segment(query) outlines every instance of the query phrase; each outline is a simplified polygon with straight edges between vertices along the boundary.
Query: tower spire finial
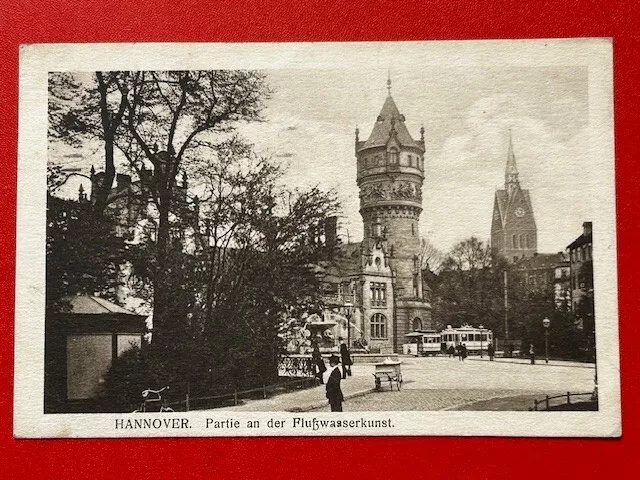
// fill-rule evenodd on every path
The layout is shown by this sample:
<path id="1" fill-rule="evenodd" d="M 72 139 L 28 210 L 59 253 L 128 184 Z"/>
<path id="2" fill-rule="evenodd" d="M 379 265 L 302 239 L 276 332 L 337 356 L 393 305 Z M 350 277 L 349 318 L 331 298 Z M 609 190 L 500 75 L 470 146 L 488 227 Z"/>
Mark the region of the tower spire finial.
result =
<path id="1" fill-rule="evenodd" d="M 388 69 L 388 74 L 387 85 L 388 95 L 390 95 L 391 87 L 390 69 Z"/>
<path id="2" fill-rule="evenodd" d="M 513 147 L 512 136 L 512 131 L 509 127 L 509 137 L 508 154 L 506 167 L 505 172 L 505 189 L 511 194 L 515 187 L 518 183 L 518 174 Z"/>

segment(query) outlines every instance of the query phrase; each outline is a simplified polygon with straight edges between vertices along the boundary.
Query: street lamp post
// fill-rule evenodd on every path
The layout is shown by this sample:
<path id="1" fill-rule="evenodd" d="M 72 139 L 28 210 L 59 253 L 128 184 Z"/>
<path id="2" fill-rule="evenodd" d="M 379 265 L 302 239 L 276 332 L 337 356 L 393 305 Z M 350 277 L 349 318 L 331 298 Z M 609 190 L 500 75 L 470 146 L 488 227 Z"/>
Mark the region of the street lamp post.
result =
<path id="1" fill-rule="evenodd" d="M 549 327 L 551 322 L 548 318 L 544 318 L 542 322 L 545 330 L 545 361 L 548 365 L 549 362 L 548 345 Z"/>
<path id="2" fill-rule="evenodd" d="M 481 325 L 479 326 L 480 334 L 480 358 L 483 358 L 483 325 Z"/>

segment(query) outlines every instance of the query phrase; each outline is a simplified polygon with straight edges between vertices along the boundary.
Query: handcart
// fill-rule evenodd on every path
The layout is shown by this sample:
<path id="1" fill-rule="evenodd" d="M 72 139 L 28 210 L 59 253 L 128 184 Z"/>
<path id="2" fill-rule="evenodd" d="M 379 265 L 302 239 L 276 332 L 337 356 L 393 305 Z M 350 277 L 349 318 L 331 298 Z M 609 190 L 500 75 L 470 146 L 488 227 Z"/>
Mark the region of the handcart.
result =
<path id="1" fill-rule="evenodd" d="M 373 373 L 375 381 L 375 387 L 377 391 L 381 390 L 383 381 L 388 381 L 391 390 L 393 390 L 393 385 L 395 384 L 398 391 L 400 391 L 402 381 L 401 366 L 401 362 L 386 358 L 383 362 L 375 364 L 375 373 Z"/>

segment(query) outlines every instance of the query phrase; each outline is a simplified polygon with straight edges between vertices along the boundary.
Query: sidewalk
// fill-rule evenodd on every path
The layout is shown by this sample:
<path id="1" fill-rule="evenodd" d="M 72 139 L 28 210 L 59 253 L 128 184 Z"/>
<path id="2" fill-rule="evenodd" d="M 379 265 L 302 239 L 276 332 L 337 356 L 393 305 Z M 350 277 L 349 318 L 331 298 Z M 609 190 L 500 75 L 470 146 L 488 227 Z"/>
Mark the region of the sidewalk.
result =
<path id="1" fill-rule="evenodd" d="M 554 360 L 549 360 L 548 365 L 545 361 L 544 357 L 536 357 L 534 366 L 560 366 L 567 367 L 586 368 L 595 369 L 595 363 L 578 362 L 574 361 Z M 526 358 L 515 358 L 494 357 L 494 362 L 503 363 L 530 364 L 530 359 Z M 489 358 L 486 354 L 484 357 L 474 356 L 467 357 L 467 360 L 474 361 L 482 361 L 489 362 Z"/>
<path id="2" fill-rule="evenodd" d="M 266 399 L 244 400 L 242 404 L 235 406 L 218 408 L 214 410 L 248 411 L 277 411 L 298 412 L 316 409 L 328 404 L 326 397 L 326 383 L 318 386 L 302 390 L 284 393 Z M 341 388 L 346 399 L 364 395 L 375 390 L 373 376 L 374 366 L 370 365 L 359 364 L 352 366 L 353 376 L 341 381 Z M 325 383 L 328 377 L 328 371 L 325 375 Z"/>

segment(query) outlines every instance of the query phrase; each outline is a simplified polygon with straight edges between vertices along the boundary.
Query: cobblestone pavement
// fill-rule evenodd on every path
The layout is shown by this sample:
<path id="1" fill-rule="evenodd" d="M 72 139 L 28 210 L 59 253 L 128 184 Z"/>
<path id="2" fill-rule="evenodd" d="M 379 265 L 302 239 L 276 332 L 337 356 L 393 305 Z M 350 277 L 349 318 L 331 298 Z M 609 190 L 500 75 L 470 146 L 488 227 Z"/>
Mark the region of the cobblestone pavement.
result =
<path id="1" fill-rule="evenodd" d="M 525 362 L 497 361 L 491 362 L 474 358 L 461 362 L 457 358 L 435 357 L 420 358 L 410 357 L 401 357 L 403 382 L 401 392 L 391 391 L 372 392 L 374 365 L 353 365 L 354 376 L 342 382 L 342 388 L 347 400 L 344 406 L 346 411 L 397 411 L 436 410 L 457 408 L 491 410 L 496 408 L 512 410 L 524 410 L 533 405 L 533 399 L 568 392 L 580 393 L 593 391 L 595 370 L 591 364 L 578 364 L 555 362 L 549 364 L 539 363 L 532 365 Z M 325 395 L 325 386 L 321 385 L 310 389 L 286 393 L 264 400 L 247 400 L 241 405 L 226 408 L 241 411 L 328 411 Z M 513 397 L 510 401 L 501 401 L 493 403 L 488 400 Z"/>
<path id="2" fill-rule="evenodd" d="M 450 409 L 465 409 L 493 410 L 491 403 L 486 401 L 503 397 L 512 398 L 518 398 L 518 402 L 510 404 L 509 410 L 526 410 L 533 405 L 535 399 L 540 397 L 539 393 L 516 390 L 488 390 L 468 389 L 460 390 L 440 389 L 436 390 L 412 389 L 413 390 L 392 391 L 386 390 L 346 400 L 343 406 L 344 411 L 426 411 Z M 325 412 L 330 410 L 328 406 L 323 406 L 313 411 Z M 479 409 L 474 407 L 477 401 Z"/>

